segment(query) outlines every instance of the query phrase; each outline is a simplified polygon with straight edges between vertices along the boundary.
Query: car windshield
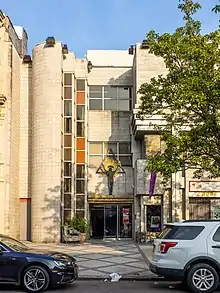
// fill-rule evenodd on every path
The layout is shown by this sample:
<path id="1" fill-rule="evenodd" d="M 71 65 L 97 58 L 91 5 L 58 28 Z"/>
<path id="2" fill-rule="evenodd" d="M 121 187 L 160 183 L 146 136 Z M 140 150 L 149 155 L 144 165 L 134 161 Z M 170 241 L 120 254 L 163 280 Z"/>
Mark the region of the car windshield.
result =
<path id="1" fill-rule="evenodd" d="M 19 241 L 16 240 L 12 238 L 6 237 L 0 237 L 0 242 L 4 245 L 8 247 L 14 251 L 22 251 L 30 249 L 25 245 Z"/>

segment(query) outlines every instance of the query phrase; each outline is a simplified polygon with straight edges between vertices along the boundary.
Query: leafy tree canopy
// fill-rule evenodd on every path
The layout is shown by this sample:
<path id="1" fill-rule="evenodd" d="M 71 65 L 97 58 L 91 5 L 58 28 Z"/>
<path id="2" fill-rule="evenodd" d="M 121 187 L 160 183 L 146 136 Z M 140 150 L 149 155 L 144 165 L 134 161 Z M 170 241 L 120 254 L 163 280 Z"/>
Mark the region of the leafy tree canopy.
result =
<path id="1" fill-rule="evenodd" d="M 183 166 L 187 168 L 199 167 L 194 175 L 198 177 L 202 175 L 202 170 L 208 171 L 211 177 L 220 177 L 220 59 L 220 29 L 205 35 L 201 35 L 201 23 L 193 18 L 194 14 L 201 8 L 200 4 L 191 0 L 181 0 L 178 7 L 183 12 L 185 23 L 183 27 L 177 28 L 173 34 L 166 33 L 159 35 L 154 31 L 150 31 L 146 37 L 146 41 L 149 46 L 149 52 L 163 58 L 169 73 L 166 76 L 160 75 L 154 78 L 148 83 L 144 83 L 140 88 L 141 102 L 140 109 L 138 114 L 141 119 L 145 119 L 153 115 L 162 115 L 166 122 L 166 126 L 155 126 L 166 146 L 165 151 L 148 158 L 148 170 L 159 172 L 166 176 L 168 176 L 180 170 Z M 212 10 L 218 13 L 220 9 L 219 4 Z"/>

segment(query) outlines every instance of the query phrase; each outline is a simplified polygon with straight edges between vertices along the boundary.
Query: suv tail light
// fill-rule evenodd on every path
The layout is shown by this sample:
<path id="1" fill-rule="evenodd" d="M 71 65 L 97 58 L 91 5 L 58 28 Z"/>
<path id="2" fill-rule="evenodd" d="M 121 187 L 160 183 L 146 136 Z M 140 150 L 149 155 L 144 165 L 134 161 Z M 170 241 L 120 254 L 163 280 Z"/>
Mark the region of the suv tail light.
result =
<path id="1" fill-rule="evenodd" d="M 170 248 L 175 247 L 177 244 L 177 242 L 161 242 L 160 249 L 161 254 L 166 254 L 169 249 Z"/>

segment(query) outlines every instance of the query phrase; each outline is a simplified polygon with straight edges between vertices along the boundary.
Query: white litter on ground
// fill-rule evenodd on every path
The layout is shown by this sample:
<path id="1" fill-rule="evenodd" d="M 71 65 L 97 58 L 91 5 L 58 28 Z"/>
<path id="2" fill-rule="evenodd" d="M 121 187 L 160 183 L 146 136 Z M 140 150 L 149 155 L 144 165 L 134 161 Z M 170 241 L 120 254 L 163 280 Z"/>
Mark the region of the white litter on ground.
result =
<path id="1" fill-rule="evenodd" d="M 111 275 L 110 273 L 111 281 L 112 282 L 118 282 L 121 278 L 122 276 L 117 273 L 112 273 Z"/>

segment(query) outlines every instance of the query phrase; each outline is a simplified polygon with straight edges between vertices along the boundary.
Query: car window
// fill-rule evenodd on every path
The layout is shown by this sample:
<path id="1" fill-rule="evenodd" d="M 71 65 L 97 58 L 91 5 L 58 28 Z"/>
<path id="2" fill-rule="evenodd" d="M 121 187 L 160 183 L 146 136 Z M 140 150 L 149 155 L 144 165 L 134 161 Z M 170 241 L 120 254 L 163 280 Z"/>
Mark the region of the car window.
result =
<path id="1" fill-rule="evenodd" d="M 218 227 L 214 235 L 213 236 L 213 240 L 217 242 L 220 242 L 220 227 Z"/>
<path id="2" fill-rule="evenodd" d="M 28 247 L 19 241 L 16 240 L 12 238 L 6 237 L 0 237 L 0 241 L 4 246 L 8 247 L 13 250 L 16 251 L 23 251 L 28 249 Z"/>
<path id="3" fill-rule="evenodd" d="M 158 237 L 158 238 L 163 239 L 168 239 L 185 240 L 192 240 L 196 238 L 202 231 L 205 227 L 203 226 L 190 226 L 186 225 L 188 226 L 169 226 L 165 227 Z"/>

